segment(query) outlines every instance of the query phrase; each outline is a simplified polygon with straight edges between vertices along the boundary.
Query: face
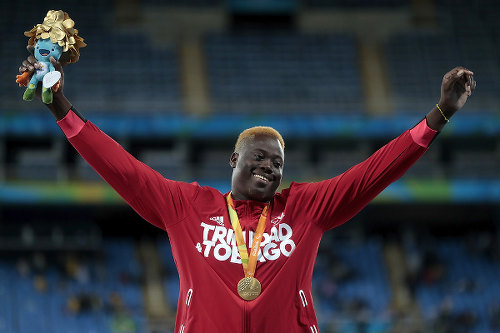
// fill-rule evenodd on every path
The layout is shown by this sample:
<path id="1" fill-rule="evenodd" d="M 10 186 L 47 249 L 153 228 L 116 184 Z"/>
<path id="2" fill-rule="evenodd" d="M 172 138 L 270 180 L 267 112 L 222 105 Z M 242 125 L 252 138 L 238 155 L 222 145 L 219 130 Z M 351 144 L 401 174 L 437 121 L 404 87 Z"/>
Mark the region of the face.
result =
<path id="1" fill-rule="evenodd" d="M 251 139 L 237 152 L 233 153 L 230 160 L 230 164 L 233 169 L 232 178 L 232 191 L 233 197 L 237 200 L 253 200 L 266 202 L 271 200 L 275 193 L 281 181 L 284 158 L 284 152 L 278 140 L 269 136 L 257 136 Z"/>
<path id="2" fill-rule="evenodd" d="M 62 47 L 57 44 L 52 43 L 49 38 L 45 39 L 39 39 L 36 43 L 34 54 L 36 59 L 40 61 L 47 61 L 47 63 L 52 55 L 58 61 L 62 53 Z"/>

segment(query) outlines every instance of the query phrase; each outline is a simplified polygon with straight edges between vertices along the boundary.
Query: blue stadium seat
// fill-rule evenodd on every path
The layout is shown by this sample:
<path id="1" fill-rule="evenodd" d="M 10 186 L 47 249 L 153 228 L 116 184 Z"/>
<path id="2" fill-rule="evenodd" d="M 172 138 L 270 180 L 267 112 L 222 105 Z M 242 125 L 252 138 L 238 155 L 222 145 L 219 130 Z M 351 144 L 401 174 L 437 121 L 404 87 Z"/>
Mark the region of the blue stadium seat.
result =
<path id="1" fill-rule="evenodd" d="M 490 332 L 489 323 L 489 309 L 492 304 L 500 302 L 500 288 L 497 282 L 500 271 L 500 264 L 482 255 L 468 251 L 465 242 L 459 239 L 445 239 L 433 246 L 433 250 L 443 263 L 445 263 L 446 273 L 442 281 L 430 286 L 420 285 L 417 289 L 416 297 L 421 309 L 424 318 L 430 321 L 434 318 L 445 301 L 449 301 L 452 305 L 451 309 L 452 313 L 457 314 L 464 311 L 471 311 L 477 317 L 477 321 L 473 328 L 472 332 Z"/>
<path id="2" fill-rule="evenodd" d="M 363 101 L 359 73 L 357 66 L 357 53 L 355 39 L 347 35 L 304 35 L 288 32 L 265 32 L 253 31 L 241 33 L 210 35 L 205 40 L 205 48 L 207 60 L 209 82 L 213 103 L 213 109 L 217 112 L 226 112 L 255 114 L 282 113 L 302 113 L 306 112 L 315 113 L 335 112 L 342 113 L 361 113 Z"/>
<path id="3" fill-rule="evenodd" d="M 18 273 L 14 262 L 8 262 L 0 261 L 0 332 L 40 333 L 63 332 L 72 333 L 109 332 L 113 317 L 107 305 L 110 293 L 116 292 L 120 295 L 124 305 L 134 320 L 138 328 L 137 333 L 145 332 L 145 316 L 143 309 L 141 285 L 136 280 L 141 273 L 141 269 L 136 258 L 132 241 L 128 240 L 111 240 L 104 243 L 102 260 L 95 257 L 85 259 L 85 266 L 89 268 L 88 278 L 81 281 L 74 280 L 61 273 L 56 267 L 49 264 L 44 274 L 47 282 L 47 292 L 42 292 L 37 290 L 34 285 L 33 274 L 22 276 Z M 99 308 L 77 314 L 71 313 L 68 309 L 68 299 L 82 293 L 91 293 L 98 297 L 100 304 Z"/>

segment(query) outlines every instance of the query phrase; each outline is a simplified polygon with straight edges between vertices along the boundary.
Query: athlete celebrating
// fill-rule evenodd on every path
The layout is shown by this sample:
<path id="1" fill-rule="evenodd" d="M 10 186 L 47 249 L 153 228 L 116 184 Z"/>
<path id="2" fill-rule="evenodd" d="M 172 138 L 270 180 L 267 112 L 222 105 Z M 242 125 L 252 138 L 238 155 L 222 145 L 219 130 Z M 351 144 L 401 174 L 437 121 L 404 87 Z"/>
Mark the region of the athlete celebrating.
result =
<path id="1" fill-rule="evenodd" d="M 51 103 L 47 105 L 70 142 L 80 154 L 126 201 L 143 218 L 168 233 L 180 280 L 180 291 L 175 332 L 256 332 L 318 332 L 311 291 L 313 268 L 319 244 L 323 233 L 349 220 L 385 188 L 400 177 L 427 149 L 431 142 L 456 111 L 462 107 L 476 86 L 472 72 L 462 67 L 455 68 L 443 76 L 440 101 L 422 121 L 385 145 L 366 160 L 334 178 L 314 183 L 293 183 L 281 192 L 276 193 L 281 180 L 285 158 L 283 137 L 270 127 L 256 127 L 245 130 L 240 134 L 229 162 L 232 169 L 231 192 L 223 194 L 213 188 L 166 179 L 158 173 L 134 158 L 119 145 L 76 111 L 64 94 L 64 74 L 60 63 L 52 59 L 53 66 L 62 73 L 62 82 Z M 33 71 L 37 66 L 36 60 L 30 56 L 20 68 L 20 72 Z"/>

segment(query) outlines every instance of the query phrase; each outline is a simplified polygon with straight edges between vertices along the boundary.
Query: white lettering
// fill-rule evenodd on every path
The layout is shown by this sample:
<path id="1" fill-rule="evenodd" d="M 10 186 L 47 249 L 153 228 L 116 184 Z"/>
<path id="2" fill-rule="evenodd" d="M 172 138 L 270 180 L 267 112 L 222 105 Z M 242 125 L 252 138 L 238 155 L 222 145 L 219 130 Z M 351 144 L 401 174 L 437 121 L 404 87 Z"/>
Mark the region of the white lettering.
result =
<path id="1" fill-rule="evenodd" d="M 275 248 L 277 247 L 276 243 L 269 243 L 264 247 L 263 254 L 266 259 L 271 260 L 277 260 L 280 255 L 280 250 Z M 274 249 L 272 250 L 270 249 Z"/>
<path id="2" fill-rule="evenodd" d="M 204 256 L 207 257 L 209 256 L 210 250 L 213 245 L 215 245 L 215 243 L 211 241 L 205 240 L 203 243 L 205 246 Z"/>
<path id="3" fill-rule="evenodd" d="M 274 225 L 271 229 L 271 235 L 270 237 L 272 242 L 279 242 L 280 240 L 278 236 L 278 230 Z"/>
<path id="4" fill-rule="evenodd" d="M 263 237 L 260 245 L 262 247 L 269 243 L 271 239 L 270 235 L 266 233 L 263 233 Z"/>
<path id="5" fill-rule="evenodd" d="M 222 261 L 224 261 L 228 259 L 231 255 L 231 248 L 229 245 L 221 243 L 222 244 L 217 244 L 214 249 L 214 256 L 217 260 Z M 220 252 L 221 248 L 222 249 L 224 250 L 224 254 L 222 255 Z"/>
<path id="6" fill-rule="evenodd" d="M 235 238 L 234 234 L 233 229 L 228 229 L 227 231 L 226 244 L 229 244 L 233 246 L 236 244 Z"/>
<path id="7" fill-rule="evenodd" d="M 292 235 L 292 230 L 290 226 L 284 223 L 283 223 L 279 225 L 279 239 L 282 241 L 289 239 Z M 283 232 L 286 231 L 286 233 Z"/>
<path id="8" fill-rule="evenodd" d="M 285 241 L 280 243 L 280 247 L 281 253 L 286 256 L 287 256 L 288 258 L 295 248 L 295 244 L 292 239 L 288 239 Z M 289 245 L 290 249 L 291 250 L 287 250 L 287 245 Z"/>
<path id="9" fill-rule="evenodd" d="M 259 262 L 266 262 L 266 260 L 264 256 L 263 255 L 262 248 L 259 248 L 258 256 L 257 258 Z"/>
<path id="10" fill-rule="evenodd" d="M 196 249 L 208 258 L 211 254 L 216 260 L 223 261 L 230 261 L 231 263 L 242 264 L 233 229 L 217 225 L 211 225 L 201 222 L 200 226 L 203 228 L 203 242 L 197 244 Z M 282 255 L 289 257 L 294 250 L 296 246 L 294 242 L 291 238 L 293 234 L 292 228 L 288 225 L 280 222 L 279 226 L 273 226 L 269 233 L 263 233 L 260 247 L 258 250 L 257 261 L 262 262 L 277 260 Z M 247 245 L 247 250 L 251 251 L 250 247 L 254 237 L 254 231 L 248 231 L 248 240 L 245 236 L 247 232 L 243 232 L 243 237 Z"/>
<path id="11" fill-rule="evenodd" d="M 217 240 L 221 243 L 227 244 L 225 243 L 224 237 L 226 236 L 227 230 L 225 227 L 219 226 L 215 226 L 215 230 L 212 238 L 212 242 L 216 243 L 217 241 Z"/>
<path id="12" fill-rule="evenodd" d="M 203 240 L 208 240 L 208 234 L 209 230 L 214 230 L 215 228 L 215 226 L 214 225 L 210 225 L 203 222 L 202 221 L 201 226 L 204 228 L 203 233 Z"/>

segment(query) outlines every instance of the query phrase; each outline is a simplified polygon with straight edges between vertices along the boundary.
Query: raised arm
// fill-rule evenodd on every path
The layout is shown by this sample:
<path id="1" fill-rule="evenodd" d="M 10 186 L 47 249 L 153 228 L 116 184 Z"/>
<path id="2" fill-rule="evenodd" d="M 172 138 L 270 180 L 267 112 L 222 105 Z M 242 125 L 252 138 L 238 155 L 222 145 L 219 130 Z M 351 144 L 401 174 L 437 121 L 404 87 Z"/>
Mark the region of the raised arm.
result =
<path id="1" fill-rule="evenodd" d="M 428 126 L 436 131 L 440 131 L 457 111 L 462 108 L 465 103 L 476 87 L 476 82 L 473 77 L 473 72 L 463 67 L 459 66 L 446 73 L 443 78 L 441 88 L 441 96 L 438 103 L 426 116 Z"/>
<path id="2" fill-rule="evenodd" d="M 64 74 L 61 63 L 52 58 L 51 62 L 57 70 L 61 72 L 61 80 L 59 88 L 53 95 L 53 102 L 46 105 L 55 118 L 71 144 L 102 178 L 116 190 L 133 209 L 149 222 L 163 229 L 183 219 L 199 189 L 199 186 L 166 179 L 155 171 L 136 159 L 115 141 L 103 132 L 96 126 L 79 114 L 64 94 Z M 37 66 L 36 58 L 29 57 L 20 68 L 20 72 L 33 71 Z"/>
<path id="3" fill-rule="evenodd" d="M 424 153 L 435 136 L 444 126 L 450 117 L 463 106 L 475 88 L 476 84 L 472 72 L 462 67 L 457 67 L 444 75 L 441 88 L 441 97 L 438 104 L 431 110 L 421 122 L 381 148 L 364 161 L 356 165 L 337 177 L 327 180 L 302 186 L 302 190 L 298 192 L 301 197 L 301 209 L 308 206 L 314 221 L 326 230 L 344 223 L 356 214 L 389 185 L 401 177 Z"/>

